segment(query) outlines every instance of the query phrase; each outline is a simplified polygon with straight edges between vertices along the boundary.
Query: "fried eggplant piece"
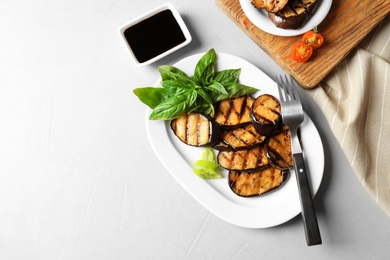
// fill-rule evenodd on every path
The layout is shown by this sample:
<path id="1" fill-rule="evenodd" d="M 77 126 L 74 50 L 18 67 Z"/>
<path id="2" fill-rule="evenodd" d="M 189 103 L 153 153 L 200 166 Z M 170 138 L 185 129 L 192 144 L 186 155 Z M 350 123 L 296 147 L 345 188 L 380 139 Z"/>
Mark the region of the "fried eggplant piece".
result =
<path id="1" fill-rule="evenodd" d="M 239 196 L 245 197 L 258 196 L 266 193 L 276 189 L 282 186 L 287 180 L 289 176 L 289 171 L 285 171 L 275 168 L 270 165 L 268 165 L 255 172 L 235 171 L 229 171 L 228 180 L 229 186 L 233 192 Z"/>
<path id="2" fill-rule="evenodd" d="M 256 130 L 259 134 L 267 136 L 271 136 L 277 133 L 281 125 L 282 121 L 281 110 L 281 106 L 278 100 L 274 96 L 267 94 L 263 94 L 258 97 L 253 104 L 251 111 L 251 119 L 254 125 Z"/>
<path id="3" fill-rule="evenodd" d="M 217 161 L 220 166 L 228 170 L 245 171 L 251 171 L 256 170 L 268 164 L 269 162 L 267 157 L 263 146 L 257 146 L 250 149 L 245 150 L 231 151 L 219 151 L 217 157 Z"/>
<path id="4" fill-rule="evenodd" d="M 311 18 L 317 7 L 319 2 L 318 0 L 291 0 L 283 8 L 276 12 L 268 13 L 268 16 L 272 23 L 274 23 L 278 28 L 287 29 L 297 29 L 301 27 Z"/>
<path id="5" fill-rule="evenodd" d="M 277 168 L 282 170 L 289 169 L 293 167 L 293 161 L 291 145 L 291 136 L 289 128 L 287 126 L 283 125 L 280 133 L 276 135 L 269 138 L 265 146 L 265 150 L 268 158 L 270 162 L 270 164 Z"/>
<path id="6" fill-rule="evenodd" d="M 216 104 L 215 115 L 215 120 L 221 127 L 228 128 L 236 127 L 240 125 L 245 124 L 250 122 L 250 113 L 252 105 L 255 99 L 250 96 L 241 96 L 224 100 Z"/>
<path id="7" fill-rule="evenodd" d="M 250 148 L 258 145 L 264 142 L 267 136 L 263 136 L 258 133 L 255 128 L 254 125 L 249 123 L 232 129 L 221 129 L 221 141 L 225 144 L 232 149 L 237 150 Z M 215 148 L 218 149 L 218 147 Z"/>
<path id="8" fill-rule="evenodd" d="M 252 0 L 251 2 L 253 6 L 257 8 L 258 9 L 264 9 L 268 11 L 269 12 L 276 12 L 280 10 L 287 4 L 288 0 Z"/>

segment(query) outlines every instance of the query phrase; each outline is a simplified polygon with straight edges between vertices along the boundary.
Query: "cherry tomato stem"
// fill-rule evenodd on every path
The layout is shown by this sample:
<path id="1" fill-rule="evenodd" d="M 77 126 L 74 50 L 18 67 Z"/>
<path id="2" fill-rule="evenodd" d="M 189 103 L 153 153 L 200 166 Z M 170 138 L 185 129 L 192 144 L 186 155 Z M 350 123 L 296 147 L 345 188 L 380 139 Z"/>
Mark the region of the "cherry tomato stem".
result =
<path id="1" fill-rule="evenodd" d="M 314 48 L 312 49 L 316 49 L 318 48 L 323 44 L 324 40 L 323 36 L 320 34 L 316 26 L 315 28 L 314 26 L 313 30 L 306 32 L 302 37 L 302 41 L 308 45 L 310 45 Z"/>

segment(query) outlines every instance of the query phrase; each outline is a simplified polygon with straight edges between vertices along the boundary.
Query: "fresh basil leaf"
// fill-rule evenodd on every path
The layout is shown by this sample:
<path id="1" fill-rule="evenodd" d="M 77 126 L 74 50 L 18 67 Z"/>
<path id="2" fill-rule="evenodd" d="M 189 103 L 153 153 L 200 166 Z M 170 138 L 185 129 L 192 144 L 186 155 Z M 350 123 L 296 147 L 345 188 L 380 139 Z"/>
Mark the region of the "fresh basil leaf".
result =
<path id="1" fill-rule="evenodd" d="M 214 76 L 215 72 L 215 67 L 217 58 L 216 53 L 214 49 L 210 49 L 205 55 L 203 55 L 196 65 L 194 72 L 194 74 L 192 78 L 195 83 L 202 86 L 210 84 Z"/>
<path id="2" fill-rule="evenodd" d="M 162 88 L 146 87 L 142 88 L 137 88 L 133 90 L 133 92 L 140 100 L 142 102 L 152 109 L 153 109 L 159 105 L 159 104 L 165 100 L 165 99 L 169 94 L 169 93 L 166 89 Z"/>
<path id="3" fill-rule="evenodd" d="M 196 110 L 196 102 L 198 98 L 198 92 L 194 90 L 192 90 L 186 93 L 186 97 L 188 104 L 188 109 L 192 110 L 193 106 Z"/>
<path id="4" fill-rule="evenodd" d="M 256 93 L 258 90 L 258 89 L 248 86 L 238 83 L 234 83 L 225 85 L 225 86 L 230 98 L 246 95 L 248 95 Z"/>
<path id="5" fill-rule="evenodd" d="M 193 106 L 195 102 L 198 94 L 194 91 L 189 91 L 184 94 L 180 95 L 176 95 L 166 99 L 162 102 L 156 107 L 154 109 L 149 118 L 151 120 L 171 120 L 178 117 L 189 109 Z"/>
<path id="6" fill-rule="evenodd" d="M 211 113 L 214 113 L 214 103 L 212 99 L 211 99 L 209 95 L 205 90 L 201 89 L 197 89 L 196 91 L 198 95 L 202 97 L 205 102 L 206 103 L 200 103 L 207 109 L 211 111 Z M 199 102 L 198 105 L 199 107 Z M 198 109 L 197 111 L 199 111 Z"/>
<path id="7" fill-rule="evenodd" d="M 211 101 L 212 99 L 213 104 L 214 104 L 223 100 L 226 99 L 230 98 L 230 97 L 229 93 L 224 93 L 212 92 L 209 94 Z"/>
<path id="8" fill-rule="evenodd" d="M 200 113 L 206 115 L 213 115 L 214 111 L 214 107 L 212 106 L 208 103 L 202 98 L 198 98 L 198 100 L 196 100 L 196 102 L 193 107 L 188 110 L 187 113 L 195 112 Z"/>
<path id="9" fill-rule="evenodd" d="M 214 106 L 210 106 L 209 104 L 205 104 L 205 105 L 201 107 L 203 109 L 201 110 L 203 114 L 207 115 L 214 116 L 214 111 L 215 113 Z"/>
<path id="10" fill-rule="evenodd" d="M 228 93 L 225 88 L 224 85 L 216 81 L 214 81 L 209 85 L 205 87 L 205 88 L 210 91 L 213 92 L 220 94 L 228 95 Z"/>
<path id="11" fill-rule="evenodd" d="M 213 104 L 212 99 L 211 101 L 210 97 L 206 91 L 202 89 L 196 89 L 196 91 L 198 94 L 199 95 L 208 103 Z"/>
<path id="12" fill-rule="evenodd" d="M 241 69 L 229 69 L 227 70 L 223 70 L 216 73 L 214 77 L 214 81 L 216 81 L 224 85 L 227 84 L 236 83 L 239 81 L 239 77 L 241 72 Z"/>
<path id="13" fill-rule="evenodd" d="M 213 103 L 216 103 L 229 98 L 232 98 L 245 95 L 250 95 L 257 92 L 259 90 L 258 89 L 251 87 L 238 83 L 231 83 L 233 84 L 229 84 L 225 85 L 225 89 L 226 89 L 228 93 L 226 94 L 214 92 L 210 93 L 210 97 L 213 101 Z"/>
<path id="14" fill-rule="evenodd" d="M 172 94 L 179 94 L 185 92 L 183 91 L 193 90 L 197 87 L 196 86 L 194 82 L 188 79 L 189 80 L 165 80 L 161 82 L 162 87 L 168 90 Z"/>
<path id="15" fill-rule="evenodd" d="M 160 73 L 162 80 L 174 80 L 184 78 L 189 78 L 186 73 L 179 69 L 173 66 L 169 65 L 161 65 L 163 66 L 159 66 L 158 69 Z"/>

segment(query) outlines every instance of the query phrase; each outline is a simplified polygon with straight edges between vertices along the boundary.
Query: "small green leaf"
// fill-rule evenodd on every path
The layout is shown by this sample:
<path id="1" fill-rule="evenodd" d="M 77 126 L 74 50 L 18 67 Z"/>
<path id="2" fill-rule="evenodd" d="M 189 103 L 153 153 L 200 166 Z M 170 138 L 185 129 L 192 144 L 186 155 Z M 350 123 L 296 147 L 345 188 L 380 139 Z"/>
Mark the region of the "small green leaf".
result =
<path id="1" fill-rule="evenodd" d="M 208 161 L 215 162 L 216 160 L 215 154 L 214 153 L 212 149 L 207 147 L 206 147 L 203 152 L 202 155 L 202 160 L 206 160 Z"/>
<path id="2" fill-rule="evenodd" d="M 189 99 L 187 95 L 177 95 L 179 96 L 174 96 L 167 99 L 162 102 L 156 107 L 154 109 L 149 118 L 151 120 L 171 120 L 178 117 L 179 116 L 183 113 L 187 111 L 185 110 L 191 105 L 190 102 L 194 99 Z"/>
<path id="3" fill-rule="evenodd" d="M 133 90 L 133 92 L 140 100 L 142 102 L 148 106 L 152 109 L 153 109 L 161 103 L 168 95 L 169 97 L 169 92 L 166 90 L 162 88 L 146 87 L 142 88 L 137 88 Z"/>
<path id="4" fill-rule="evenodd" d="M 174 80 L 182 78 L 189 78 L 186 74 L 186 73 L 179 69 L 173 66 L 169 65 L 161 65 L 163 66 L 159 66 L 158 69 L 160 73 L 162 80 Z"/>
<path id="5" fill-rule="evenodd" d="M 223 177 L 221 173 L 220 174 L 220 169 L 219 165 L 216 161 L 215 155 L 213 151 L 210 147 L 206 147 L 203 152 L 202 154 L 202 158 L 194 163 L 194 167 L 195 167 L 193 170 L 196 175 L 202 178 L 206 179 L 210 179 L 219 178 Z"/>
<path id="6" fill-rule="evenodd" d="M 194 72 L 194 74 L 192 78 L 195 83 L 202 86 L 210 84 L 214 76 L 215 72 L 215 66 L 217 58 L 216 53 L 214 49 L 210 49 L 205 55 L 203 55 L 196 65 Z"/>
<path id="7" fill-rule="evenodd" d="M 214 81 L 216 81 L 224 85 L 227 84 L 236 83 L 239 81 L 239 77 L 241 72 L 241 69 L 227 69 L 229 70 L 224 70 L 217 73 L 216 74 L 214 77 Z"/>
<path id="8" fill-rule="evenodd" d="M 197 100 L 194 109 L 190 112 L 197 112 L 205 115 L 209 115 L 212 116 L 214 112 L 214 106 L 212 106 L 208 103 L 202 98 L 202 99 Z"/>
<path id="9" fill-rule="evenodd" d="M 211 84 L 205 87 L 208 91 L 214 92 L 219 94 L 228 95 L 228 93 L 225 88 L 224 85 L 216 81 L 213 81 Z"/>
<path id="10" fill-rule="evenodd" d="M 225 85 L 225 88 L 228 93 L 228 95 L 226 95 L 214 93 L 211 97 L 212 98 L 214 103 L 221 101 L 228 98 L 232 98 L 246 95 L 250 95 L 255 93 L 260 90 L 256 88 L 251 87 L 238 83 L 231 83 Z"/>
<path id="11" fill-rule="evenodd" d="M 238 83 L 233 83 L 225 85 L 225 87 L 228 93 L 230 98 L 235 97 L 246 95 L 248 95 L 256 93 L 258 91 L 260 91 L 256 88 L 255 88 Z"/>
<path id="12" fill-rule="evenodd" d="M 204 179 L 213 179 L 220 178 L 224 177 L 220 173 L 212 171 L 208 171 L 207 169 L 193 169 L 193 172 L 198 176 Z"/>
<path id="13" fill-rule="evenodd" d="M 207 168 L 213 170 L 217 170 L 219 167 L 220 166 L 216 163 L 212 161 L 203 160 L 199 160 L 195 162 L 194 165 L 195 166 L 202 168 Z"/>
<path id="14" fill-rule="evenodd" d="M 197 87 L 196 86 L 193 81 L 189 80 L 166 80 L 161 82 L 162 87 L 168 90 L 172 95 L 177 94 L 183 93 L 184 91 L 193 90 Z"/>
<path id="15" fill-rule="evenodd" d="M 205 102 L 200 103 L 206 108 L 210 110 L 213 114 L 214 110 L 213 100 L 210 97 L 207 92 L 202 89 L 197 89 L 197 94 L 202 97 Z M 203 111 L 196 110 L 196 111 L 201 112 Z M 200 100 L 199 102 L 201 102 Z M 199 103 L 198 104 L 199 106 Z"/>

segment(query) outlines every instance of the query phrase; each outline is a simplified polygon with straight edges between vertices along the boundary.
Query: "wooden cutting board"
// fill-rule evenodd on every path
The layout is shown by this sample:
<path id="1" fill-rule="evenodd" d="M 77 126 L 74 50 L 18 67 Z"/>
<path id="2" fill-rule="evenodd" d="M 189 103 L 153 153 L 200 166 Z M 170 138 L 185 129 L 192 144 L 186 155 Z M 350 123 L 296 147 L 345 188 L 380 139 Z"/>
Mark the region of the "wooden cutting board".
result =
<path id="1" fill-rule="evenodd" d="M 230 18 L 255 42 L 287 73 L 293 76 L 298 83 L 305 89 L 310 89 L 314 87 L 331 72 L 338 63 L 343 60 L 346 56 L 390 11 L 390 0 L 333 0 L 330 12 L 318 28 L 325 39 L 323 46 L 316 50 L 310 60 L 304 63 L 294 61 L 290 55 L 292 45 L 299 40 L 301 36 L 284 37 L 272 35 L 261 30 L 250 21 L 242 10 L 239 0 L 216 0 L 217 5 L 221 8 L 224 13 Z"/>

